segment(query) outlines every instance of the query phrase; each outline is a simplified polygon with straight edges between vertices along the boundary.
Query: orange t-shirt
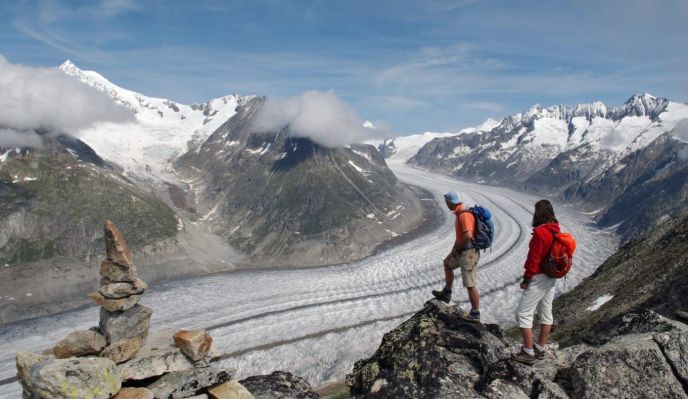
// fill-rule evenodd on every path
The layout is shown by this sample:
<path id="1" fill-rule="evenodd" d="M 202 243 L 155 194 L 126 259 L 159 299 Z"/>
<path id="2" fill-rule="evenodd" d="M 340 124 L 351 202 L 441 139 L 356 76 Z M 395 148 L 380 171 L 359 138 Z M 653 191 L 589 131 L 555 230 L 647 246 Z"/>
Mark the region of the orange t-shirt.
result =
<path id="1" fill-rule="evenodd" d="M 475 219 L 474 215 L 470 212 L 461 212 L 466 210 L 465 205 L 461 204 L 455 208 L 454 213 L 457 216 L 455 225 L 456 237 L 456 241 L 460 240 L 463 236 L 465 232 L 470 232 L 471 239 L 474 239 L 475 223 Z"/>

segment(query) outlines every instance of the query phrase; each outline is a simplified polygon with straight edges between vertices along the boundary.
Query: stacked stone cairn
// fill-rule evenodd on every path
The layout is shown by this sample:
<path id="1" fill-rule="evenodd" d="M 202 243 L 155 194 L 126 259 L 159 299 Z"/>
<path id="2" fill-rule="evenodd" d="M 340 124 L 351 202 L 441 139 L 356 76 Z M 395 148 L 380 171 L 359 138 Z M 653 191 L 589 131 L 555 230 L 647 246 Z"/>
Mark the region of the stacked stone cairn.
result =
<path id="1" fill-rule="evenodd" d="M 235 371 L 218 367 L 213 364 L 219 357 L 213 354 L 211 337 L 205 330 L 163 330 L 148 334 L 152 310 L 138 303 L 148 286 L 138 277 L 132 254 L 115 224 L 106 220 L 105 225 L 106 260 L 102 262 L 100 273 L 100 290 L 89 295 L 100 307 L 100 324 L 88 330 L 72 332 L 52 348 L 41 354 L 18 352 L 16 356 L 18 379 L 23 388 L 23 398 L 28 399 L 97 399 L 210 398 L 214 399 L 253 398 L 252 394 L 238 382 L 231 379 Z"/>

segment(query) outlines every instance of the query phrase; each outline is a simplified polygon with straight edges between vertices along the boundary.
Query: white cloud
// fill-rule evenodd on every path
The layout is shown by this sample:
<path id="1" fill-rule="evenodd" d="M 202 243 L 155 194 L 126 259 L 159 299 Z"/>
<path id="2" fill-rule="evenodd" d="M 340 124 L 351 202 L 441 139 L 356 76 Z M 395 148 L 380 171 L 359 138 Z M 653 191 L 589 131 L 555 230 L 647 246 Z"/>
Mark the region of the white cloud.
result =
<path id="1" fill-rule="evenodd" d="M 288 126 L 291 134 L 295 136 L 308 138 L 321 145 L 328 147 L 339 147 L 354 143 L 359 143 L 380 136 L 380 131 L 364 127 L 363 122 L 352 108 L 336 96 L 335 91 L 308 91 L 299 96 L 286 98 L 267 99 L 253 122 L 252 128 L 254 132 L 271 132 Z"/>
<path id="2" fill-rule="evenodd" d="M 38 148 L 42 146 L 41 139 L 34 131 L 24 131 L 20 132 L 9 129 L 4 129 L 0 128 L 0 147 L 6 147 L 10 148 L 15 147 L 26 147 Z"/>
<path id="3" fill-rule="evenodd" d="M 683 119 L 676 124 L 674 128 L 671 132 L 672 136 L 681 141 L 688 143 L 688 119 Z"/>
<path id="4" fill-rule="evenodd" d="M 38 137 L 34 131 L 59 132 L 72 133 L 100 121 L 120 122 L 133 121 L 134 115 L 125 108 L 114 104 L 111 99 L 104 94 L 64 74 L 57 68 L 35 68 L 10 63 L 0 54 L 0 146 L 16 146 L 21 144 L 30 145 L 35 144 Z"/>

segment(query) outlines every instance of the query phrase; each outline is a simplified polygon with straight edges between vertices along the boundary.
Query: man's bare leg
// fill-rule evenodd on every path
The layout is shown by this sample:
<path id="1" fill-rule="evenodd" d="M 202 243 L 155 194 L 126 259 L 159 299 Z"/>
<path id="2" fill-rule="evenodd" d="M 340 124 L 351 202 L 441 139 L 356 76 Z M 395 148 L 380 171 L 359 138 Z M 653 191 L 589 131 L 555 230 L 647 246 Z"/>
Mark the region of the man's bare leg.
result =
<path id="1" fill-rule="evenodd" d="M 470 287 L 468 288 L 467 289 L 469 298 L 471 305 L 471 309 L 474 310 L 479 310 L 480 308 L 480 300 L 479 293 L 477 287 Z"/>
<path id="2" fill-rule="evenodd" d="M 454 278 L 454 271 L 449 266 L 445 265 L 444 267 L 445 275 L 445 288 L 452 289 Z"/>

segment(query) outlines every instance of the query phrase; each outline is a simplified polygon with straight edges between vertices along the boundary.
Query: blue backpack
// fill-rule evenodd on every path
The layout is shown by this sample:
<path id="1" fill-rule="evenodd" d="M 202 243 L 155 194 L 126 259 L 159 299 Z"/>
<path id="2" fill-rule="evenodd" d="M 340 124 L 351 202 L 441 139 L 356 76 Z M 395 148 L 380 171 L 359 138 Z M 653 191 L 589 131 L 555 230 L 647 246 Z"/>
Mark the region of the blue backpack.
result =
<path id="1" fill-rule="evenodd" d="M 473 248 L 484 250 L 491 247 L 494 237 L 495 228 L 492 219 L 491 212 L 486 208 L 476 205 L 463 212 L 470 212 L 474 215 L 476 223 L 475 236 L 471 244 Z"/>

